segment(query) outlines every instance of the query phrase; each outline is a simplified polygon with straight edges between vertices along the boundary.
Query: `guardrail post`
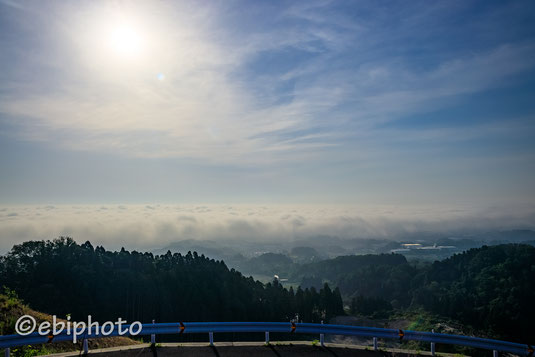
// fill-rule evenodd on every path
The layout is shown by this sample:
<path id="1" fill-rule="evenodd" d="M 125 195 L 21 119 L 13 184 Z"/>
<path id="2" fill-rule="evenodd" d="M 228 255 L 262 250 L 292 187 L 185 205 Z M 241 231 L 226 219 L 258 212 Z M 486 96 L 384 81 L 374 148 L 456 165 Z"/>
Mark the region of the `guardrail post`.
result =
<path id="1" fill-rule="evenodd" d="M 7 347 L 5 349 L 5 357 L 10 357 L 10 349 L 11 348 Z"/>
<path id="2" fill-rule="evenodd" d="M 269 333 L 267 330 L 265 333 L 265 343 L 268 344 L 269 344 Z"/>
<path id="3" fill-rule="evenodd" d="M 88 354 L 88 341 L 89 340 L 85 339 L 83 341 L 83 352 L 84 354 Z"/>
<path id="4" fill-rule="evenodd" d="M 431 342 L 431 355 L 434 356 L 435 356 L 435 343 L 433 342 Z M 434 333 L 434 329 L 432 329 L 432 333 Z"/>
<path id="5" fill-rule="evenodd" d="M 497 350 L 493 350 L 493 357 L 498 357 L 498 355 L 499 355 Z"/>
<path id="6" fill-rule="evenodd" d="M 214 344 L 213 336 L 213 332 L 209 332 L 209 338 L 210 346 L 213 346 Z"/>
<path id="7" fill-rule="evenodd" d="M 378 351 L 378 341 L 377 337 L 373 337 L 373 345 L 374 351 Z"/>
<path id="8" fill-rule="evenodd" d="M 151 334 L 151 344 L 155 344 L 155 334 Z M 153 326 L 155 324 L 155 320 L 153 318 L 152 322 Z"/>
<path id="9" fill-rule="evenodd" d="M 324 334 L 322 334 L 324 333 L 320 334 L 320 344 L 323 348 L 324 346 Z M 323 324 L 323 320 L 321 320 L 321 324 Z"/>

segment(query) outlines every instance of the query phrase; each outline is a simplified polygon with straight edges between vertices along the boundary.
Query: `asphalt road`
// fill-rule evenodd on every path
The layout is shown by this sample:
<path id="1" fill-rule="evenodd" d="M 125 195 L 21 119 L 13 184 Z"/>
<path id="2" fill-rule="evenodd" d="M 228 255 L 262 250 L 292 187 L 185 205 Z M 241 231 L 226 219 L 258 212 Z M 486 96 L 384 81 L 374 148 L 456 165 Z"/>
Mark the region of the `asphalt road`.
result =
<path id="1" fill-rule="evenodd" d="M 129 356 L 144 357 L 188 356 L 210 357 L 224 357 L 237 356 L 250 357 L 254 356 L 265 357 L 295 356 L 342 357 L 348 356 L 371 357 L 398 357 L 431 356 L 428 352 L 405 351 L 388 349 L 375 352 L 372 349 L 360 346 L 353 346 L 333 344 L 328 344 L 324 347 L 307 342 L 295 342 L 273 343 L 269 345 L 253 342 L 227 343 L 223 342 L 210 346 L 206 343 L 163 344 L 153 349 L 147 344 L 119 347 L 90 351 L 89 355 L 101 357 Z M 79 352 L 75 353 L 66 353 L 50 355 L 56 357 L 79 356 Z"/>

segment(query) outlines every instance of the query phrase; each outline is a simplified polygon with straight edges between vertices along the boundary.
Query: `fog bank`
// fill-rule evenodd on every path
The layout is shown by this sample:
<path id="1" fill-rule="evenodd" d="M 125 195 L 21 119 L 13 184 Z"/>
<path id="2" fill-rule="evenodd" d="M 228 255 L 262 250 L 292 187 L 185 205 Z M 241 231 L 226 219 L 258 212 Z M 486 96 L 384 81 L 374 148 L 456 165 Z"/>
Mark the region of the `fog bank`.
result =
<path id="1" fill-rule="evenodd" d="M 52 239 L 59 236 L 70 236 L 79 242 L 90 241 L 95 245 L 103 245 L 107 248 L 114 249 L 124 246 L 128 249 L 151 249 L 163 247 L 174 241 L 189 239 L 209 240 L 288 241 L 321 235 L 334 236 L 342 238 L 376 238 L 399 239 L 418 233 L 442 233 L 446 235 L 464 234 L 476 231 L 535 228 L 535 209 L 531 207 L 497 207 L 484 209 L 473 207 L 424 207 L 376 206 L 370 207 L 344 206 L 204 205 L 147 205 L 88 205 L 6 206 L 0 207 L 0 252 L 5 253 L 15 244 L 30 240 Z"/>

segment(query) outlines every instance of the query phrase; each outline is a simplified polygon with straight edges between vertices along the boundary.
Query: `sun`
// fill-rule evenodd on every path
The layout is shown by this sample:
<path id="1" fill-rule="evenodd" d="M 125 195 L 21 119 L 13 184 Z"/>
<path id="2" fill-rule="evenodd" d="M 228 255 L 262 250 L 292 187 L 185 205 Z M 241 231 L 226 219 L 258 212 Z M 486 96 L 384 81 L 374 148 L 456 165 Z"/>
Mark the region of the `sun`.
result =
<path id="1" fill-rule="evenodd" d="M 160 31 L 158 25 L 150 18 L 132 10 L 99 9 L 92 13 L 87 15 L 87 22 L 82 22 L 86 18 L 76 21 L 81 24 L 71 33 L 81 51 L 81 58 L 95 74 L 109 79 L 113 78 L 119 80 L 149 78 L 155 79 L 159 82 L 163 82 L 164 76 L 157 73 L 164 73 L 165 68 L 162 64 L 162 57 L 167 55 L 166 49 L 169 47 L 164 45 L 165 32 Z"/>
<path id="2" fill-rule="evenodd" d="M 143 54 L 144 43 L 142 34 L 132 26 L 127 24 L 120 24 L 111 28 L 108 37 L 108 44 L 112 52 L 119 57 L 123 59 L 128 59 L 132 60 L 137 59 Z"/>

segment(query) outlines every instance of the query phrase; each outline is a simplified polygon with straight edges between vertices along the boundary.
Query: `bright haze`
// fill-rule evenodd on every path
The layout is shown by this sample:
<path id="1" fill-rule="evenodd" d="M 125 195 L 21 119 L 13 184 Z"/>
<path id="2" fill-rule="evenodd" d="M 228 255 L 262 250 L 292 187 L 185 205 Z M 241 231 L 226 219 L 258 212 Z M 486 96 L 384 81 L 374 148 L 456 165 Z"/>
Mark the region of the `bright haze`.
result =
<path id="1" fill-rule="evenodd" d="M 291 239 L 320 234 L 349 237 L 391 237 L 400 232 L 527 228 L 535 227 L 535 3 L 531 1 L 356 1 L 74 1 L 0 1 L 0 252 L 9 249 L 14 243 L 69 234 L 77 240 L 138 246 L 165 244 L 173 240 L 195 238 Z"/>

